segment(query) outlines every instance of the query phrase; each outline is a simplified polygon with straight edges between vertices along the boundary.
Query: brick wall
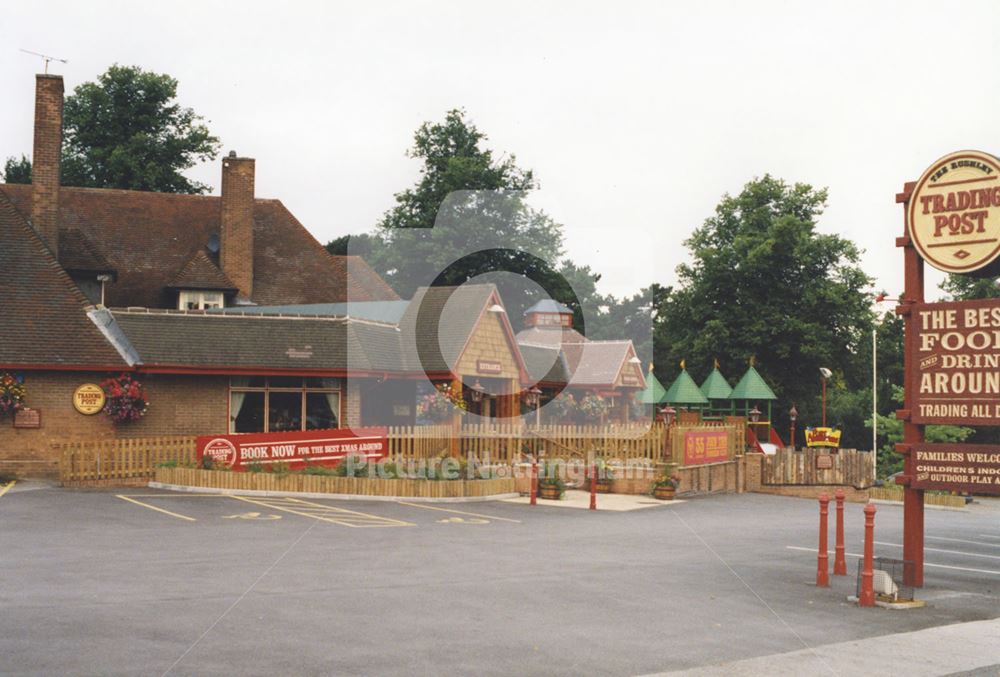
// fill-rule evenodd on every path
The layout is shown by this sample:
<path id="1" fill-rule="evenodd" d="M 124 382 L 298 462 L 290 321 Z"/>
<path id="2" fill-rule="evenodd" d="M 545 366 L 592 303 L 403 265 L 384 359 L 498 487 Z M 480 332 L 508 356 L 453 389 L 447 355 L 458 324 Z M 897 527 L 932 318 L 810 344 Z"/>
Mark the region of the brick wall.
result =
<path id="1" fill-rule="evenodd" d="M 253 228 L 255 159 L 229 156 L 223 159 L 223 168 L 221 192 L 221 215 L 220 260 L 222 270 L 239 289 L 241 295 L 250 298 L 252 294 L 253 280 Z"/>
<path id="2" fill-rule="evenodd" d="M 63 80 L 61 76 L 38 74 L 36 78 L 36 91 L 32 169 L 32 224 L 41 237 L 46 241 L 54 254 L 58 257 L 58 214 L 61 162 L 61 145 L 63 98 Z"/>
<path id="3" fill-rule="evenodd" d="M 26 405 L 41 411 L 41 427 L 37 429 L 14 429 L 10 417 L 0 418 L 0 472 L 14 474 L 20 477 L 40 477 L 55 478 L 58 474 L 58 453 L 51 448 L 52 444 L 73 440 L 102 438 L 200 434 L 226 431 L 228 411 L 228 377 L 145 375 L 138 377 L 146 389 L 150 405 L 146 416 L 134 423 L 116 426 L 103 414 L 85 416 L 75 410 L 72 403 L 73 392 L 81 383 L 102 383 L 110 374 L 83 372 L 24 372 L 27 388 Z"/>
<path id="4" fill-rule="evenodd" d="M 345 399 L 343 407 L 345 414 L 345 421 L 340 424 L 344 427 L 359 427 L 361 424 L 361 380 L 357 378 L 350 378 L 346 380 L 346 387 L 341 394 Z"/>

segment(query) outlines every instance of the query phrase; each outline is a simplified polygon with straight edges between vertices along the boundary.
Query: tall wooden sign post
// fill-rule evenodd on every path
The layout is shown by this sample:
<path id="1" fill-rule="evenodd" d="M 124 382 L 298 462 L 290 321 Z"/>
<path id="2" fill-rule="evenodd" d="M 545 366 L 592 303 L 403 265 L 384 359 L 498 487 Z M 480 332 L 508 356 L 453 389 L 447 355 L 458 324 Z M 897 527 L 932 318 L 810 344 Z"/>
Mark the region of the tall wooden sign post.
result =
<path id="1" fill-rule="evenodd" d="M 1000 425 L 1000 299 L 927 304 L 924 298 L 924 261 L 947 273 L 995 277 L 1000 271 L 1000 161 L 991 155 L 975 151 L 962 151 L 943 157 L 928 168 L 918 182 L 907 183 L 895 199 L 904 206 L 904 235 L 895 241 L 904 252 L 905 288 L 896 312 L 904 318 L 905 341 L 904 406 L 896 415 L 903 423 L 903 441 L 896 450 L 904 456 L 904 473 L 896 481 L 904 487 L 903 559 L 913 563 L 904 569 L 904 583 L 918 587 L 923 586 L 924 518 L 923 496 L 925 488 L 1000 494 L 1000 447 L 992 445 L 924 444 L 925 424 Z"/>

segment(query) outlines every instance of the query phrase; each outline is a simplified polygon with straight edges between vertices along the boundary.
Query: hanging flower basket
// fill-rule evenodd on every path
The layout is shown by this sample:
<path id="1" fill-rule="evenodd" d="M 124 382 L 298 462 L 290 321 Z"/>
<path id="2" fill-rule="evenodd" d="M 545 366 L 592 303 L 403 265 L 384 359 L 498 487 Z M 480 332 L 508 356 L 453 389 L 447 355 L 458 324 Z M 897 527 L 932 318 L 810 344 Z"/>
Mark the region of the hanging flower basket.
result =
<path id="1" fill-rule="evenodd" d="M 446 384 L 438 384 L 433 392 L 428 393 L 418 399 L 417 406 L 417 414 L 419 418 L 426 419 L 436 423 L 446 422 L 451 419 L 456 408 L 461 411 L 467 411 L 467 404 L 461 395 L 455 395 L 450 387 Z"/>
<path id="2" fill-rule="evenodd" d="M 26 394 L 26 388 L 24 384 L 24 377 L 20 375 L 13 375 L 8 372 L 0 372 L 0 416 L 12 415 L 24 407 L 23 401 Z"/>
<path id="3" fill-rule="evenodd" d="M 117 425 L 138 420 L 146 413 L 149 405 L 142 385 L 126 373 L 118 377 L 106 380 L 102 385 L 107 397 L 104 411 Z"/>

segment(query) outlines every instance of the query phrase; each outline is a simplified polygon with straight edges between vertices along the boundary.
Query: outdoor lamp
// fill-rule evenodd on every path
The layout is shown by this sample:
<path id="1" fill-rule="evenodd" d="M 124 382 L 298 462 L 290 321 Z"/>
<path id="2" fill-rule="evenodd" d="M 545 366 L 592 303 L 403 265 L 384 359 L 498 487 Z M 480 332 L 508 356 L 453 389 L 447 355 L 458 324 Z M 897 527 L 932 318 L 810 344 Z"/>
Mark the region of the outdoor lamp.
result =
<path id="1" fill-rule="evenodd" d="M 541 390 L 534 386 L 526 392 L 525 399 L 526 403 L 531 407 L 537 407 L 538 403 L 539 403 L 542 392 Z"/>
<path id="2" fill-rule="evenodd" d="M 676 413 L 676 409 L 668 405 L 660 410 L 660 412 L 663 416 L 665 423 L 668 427 L 673 424 Z"/>
<path id="3" fill-rule="evenodd" d="M 751 422 L 755 424 L 759 422 L 761 414 L 761 411 L 755 406 L 749 413 L 750 418 Z"/>
<path id="4" fill-rule="evenodd" d="M 485 388 L 481 384 L 478 379 L 477 379 L 473 386 L 469 387 L 471 392 L 470 397 L 473 402 L 478 403 L 482 401 L 485 392 Z"/>
<path id="5" fill-rule="evenodd" d="M 795 422 L 797 418 L 798 413 L 796 408 L 794 403 L 788 413 L 791 422 Z"/>

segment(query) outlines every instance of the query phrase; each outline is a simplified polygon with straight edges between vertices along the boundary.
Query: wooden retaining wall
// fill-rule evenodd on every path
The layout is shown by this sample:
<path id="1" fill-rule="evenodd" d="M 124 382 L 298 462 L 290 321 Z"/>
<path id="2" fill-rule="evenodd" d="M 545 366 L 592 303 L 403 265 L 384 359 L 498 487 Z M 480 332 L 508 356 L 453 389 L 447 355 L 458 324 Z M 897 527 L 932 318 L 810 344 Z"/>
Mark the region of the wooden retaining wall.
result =
<path id="1" fill-rule="evenodd" d="M 761 483 L 766 486 L 787 485 L 837 485 L 864 488 L 871 486 L 873 479 L 872 452 L 844 449 L 835 454 L 815 449 L 807 449 L 796 451 L 782 449 L 773 455 L 765 455 L 762 460 Z M 817 458 L 821 456 L 829 457 L 831 468 L 817 468 Z"/>
<path id="2" fill-rule="evenodd" d="M 154 481 L 166 484 L 240 491 L 279 491 L 342 494 L 366 496 L 438 498 L 485 497 L 516 492 L 513 478 L 478 480 L 443 480 L 354 478 L 310 475 L 212 471 L 189 468 L 156 468 Z"/>

